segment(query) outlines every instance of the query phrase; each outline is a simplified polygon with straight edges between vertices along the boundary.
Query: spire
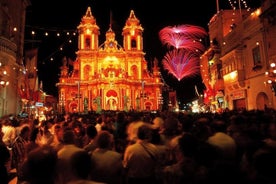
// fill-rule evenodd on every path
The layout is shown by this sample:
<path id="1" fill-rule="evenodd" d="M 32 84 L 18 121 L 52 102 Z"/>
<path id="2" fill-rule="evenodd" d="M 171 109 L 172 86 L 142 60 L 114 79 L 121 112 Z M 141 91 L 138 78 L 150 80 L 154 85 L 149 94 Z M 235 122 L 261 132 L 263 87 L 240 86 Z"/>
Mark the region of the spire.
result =
<path id="1" fill-rule="evenodd" d="M 96 25 L 96 20 L 92 14 L 91 7 L 88 7 L 85 14 L 82 18 L 81 21 L 82 19 L 82 24 L 88 23 L 88 22 L 94 25 L 95 23 Z"/>
<path id="2" fill-rule="evenodd" d="M 43 91 L 43 81 L 40 81 L 39 90 Z"/>
<path id="3" fill-rule="evenodd" d="M 134 10 L 131 10 L 129 18 L 132 19 L 136 19 L 136 17 L 134 13 Z"/>
<path id="4" fill-rule="evenodd" d="M 91 8 L 92 7 L 88 7 L 86 13 L 85 17 L 94 17 L 92 15 Z"/>
<path id="5" fill-rule="evenodd" d="M 111 30 L 112 28 L 112 24 L 113 22 L 112 17 L 113 19 L 112 15 L 112 11 L 110 9 L 110 23 L 109 26 Z"/>
<path id="6" fill-rule="evenodd" d="M 134 11 L 135 10 L 131 10 L 130 13 L 130 14 L 126 22 L 124 29 L 127 29 L 131 27 L 135 27 L 137 29 L 141 29 L 139 30 L 143 31 L 143 29 L 140 24 L 140 20 L 136 18 Z"/>

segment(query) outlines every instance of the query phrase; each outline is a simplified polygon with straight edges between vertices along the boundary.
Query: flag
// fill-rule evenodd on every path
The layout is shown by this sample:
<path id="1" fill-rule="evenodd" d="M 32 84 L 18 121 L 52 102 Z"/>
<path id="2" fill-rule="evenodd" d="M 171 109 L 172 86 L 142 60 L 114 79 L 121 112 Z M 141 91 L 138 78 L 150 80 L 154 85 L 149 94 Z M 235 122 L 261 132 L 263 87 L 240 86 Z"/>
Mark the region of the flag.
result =
<path id="1" fill-rule="evenodd" d="M 32 91 L 38 90 L 37 88 L 38 86 L 37 81 L 37 64 L 38 50 L 37 48 L 33 48 L 31 49 L 26 51 L 25 54 L 25 63 L 26 79 L 25 84 L 27 93 L 29 92 L 27 91 L 34 90 Z"/>
<path id="2" fill-rule="evenodd" d="M 73 66 L 74 65 L 74 61 L 70 58 L 68 58 L 68 66 Z"/>

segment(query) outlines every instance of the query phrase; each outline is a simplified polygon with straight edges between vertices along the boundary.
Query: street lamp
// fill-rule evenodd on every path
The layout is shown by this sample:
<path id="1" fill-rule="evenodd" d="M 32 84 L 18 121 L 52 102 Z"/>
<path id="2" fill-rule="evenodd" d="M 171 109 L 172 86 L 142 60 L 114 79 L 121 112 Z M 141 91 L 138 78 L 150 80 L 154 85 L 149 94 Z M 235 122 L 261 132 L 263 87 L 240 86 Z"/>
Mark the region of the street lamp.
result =
<path id="1" fill-rule="evenodd" d="M 5 79 L 8 74 L 5 68 L 3 67 L 5 67 L 1 61 L 0 63 L 0 85 L 1 87 L 5 87 L 9 85 L 9 81 Z"/>
<path id="2" fill-rule="evenodd" d="M 275 97 L 276 95 L 276 65 L 275 63 L 271 63 L 270 66 L 269 70 L 265 72 L 265 74 L 268 78 L 267 83 L 271 85 L 271 89 L 274 93 Z"/>

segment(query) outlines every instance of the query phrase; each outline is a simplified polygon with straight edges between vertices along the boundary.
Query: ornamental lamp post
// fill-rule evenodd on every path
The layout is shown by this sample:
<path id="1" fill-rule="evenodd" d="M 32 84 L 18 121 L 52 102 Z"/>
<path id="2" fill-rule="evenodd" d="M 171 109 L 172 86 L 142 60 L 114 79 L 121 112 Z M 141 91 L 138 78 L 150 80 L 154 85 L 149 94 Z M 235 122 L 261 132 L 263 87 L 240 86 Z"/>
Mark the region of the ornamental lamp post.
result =
<path id="1" fill-rule="evenodd" d="M 274 62 L 270 64 L 269 70 L 265 72 L 265 75 L 268 77 L 267 82 L 267 83 L 271 85 L 271 89 L 273 93 L 274 92 L 275 97 L 276 95 L 276 65 Z"/>
<path id="2" fill-rule="evenodd" d="M 9 81 L 7 79 L 6 81 L 6 76 L 8 76 L 8 74 L 5 68 L 3 67 L 5 67 L 1 61 L 0 64 L 0 85 L 1 87 L 5 87 L 9 85 Z"/>

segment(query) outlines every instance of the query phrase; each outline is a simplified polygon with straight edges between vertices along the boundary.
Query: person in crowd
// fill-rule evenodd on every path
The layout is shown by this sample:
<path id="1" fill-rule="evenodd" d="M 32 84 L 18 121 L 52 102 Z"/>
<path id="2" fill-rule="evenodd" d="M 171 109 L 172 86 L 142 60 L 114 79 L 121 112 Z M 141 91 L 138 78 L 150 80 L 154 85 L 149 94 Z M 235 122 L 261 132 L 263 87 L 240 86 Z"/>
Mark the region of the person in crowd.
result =
<path id="1" fill-rule="evenodd" d="M 156 143 L 154 144 L 164 145 L 164 141 L 161 138 L 161 134 L 163 133 L 164 129 L 164 119 L 162 117 L 158 116 L 157 116 L 153 118 L 151 126 L 152 130 L 152 141 L 150 141 Z"/>
<path id="2" fill-rule="evenodd" d="M 176 141 L 181 134 L 181 126 L 180 122 L 177 117 L 173 116 L 170 114 L 169 114 L 164 121 L 164 127 L 162 132 L 160 132 L 160 136 L 161 140 L 166 147 L 167 145 L 168 151 L 168 164 L 172 164 L 176 162 L 175 151 L 176 145 L 177 147 L 177 141 Z"/>
<path id="3" fill-rule="evenodd" d="M 52 147 L 48 145 L 43 145 L 36 148 L 29 152 L 25 161 L 24 161 L 22 173 L 24 182 L 27 184 L 55 184 L 56 177 L 56 173 L 57 159 L 58 159 L 56 150 Z"/>
<path id="4" fill-rule="evenodd" d="M 259 149 L 254 153 L 252 161 L 252 169 L 248 178 L 248 183 L 261 184 L 272 184 L 276 183 L 276 150 L 270 148 L 265 145 L 260 149 Z"/>
<path id="5" fill-rule="evenodd" d="M 124 156 L 123 162 L 126 174 L 126 179 L 128 184 L 134 184 L 153 183 L 151 184 L 157 183 L 156 178 L 156 167 L 159 159 L 158 156 L 158 150 L 156 146 L 150 142 L 150 141 L 152 137 L 152 130 L 149 124 L 144 124 L 140 126 L 139 127 L 137 131 L 137 139 L 135 143 L 128 145 L 125 151 Z"/>
<path id="6" fill-rule="evenodd" d="M 93 167 L 91 172 L 91 176 L 92 180 L 100 182 L 102 182 L 110 184 L 121 184 L 123 181 L 123 172 L 122 155 L 114 150 L 114 139 L 113 134 L 106 130 L 101 130 L 98 134 L 95 139 L 95 141 L 97 148 L 93 151 L 91 155 L 91 159 L 93 164 Z"/>
<path id="7" fill-rule="evenodd" d="M 94 166 L 91 161 L 89 153 L 83 150 L 84 151 L 78 151 L 73 154 L 70 160 L 70 166 L 72 169 L 72 173 L 71 180 L 66 184 L 105 184 L 107 183 L 93 181 L 89 178 L 90 176 L 91 170 L 92 170 Z"/>
<path id="8" fill-rule="evenodd" d="M 75 145 L 81 148 L 83 148 L 84 144 L 85 134 L 85 128 L 82 122 L 79 120 L 75 118 L 70 124 L 70 126 L 73 130 L 75 135 Z"/>
<path id="9" fill-rule="evenodd" d="M 101 115 L 97 117 L 96 121 L 96 125 L 95 126 L 98 132 L 102 130 L 102 128 L 105 124 L 106 119 L 106 115 L 105 114 L 101 114 Z"/>
<path id="10" fill-rule="evenodd" d="M 9 172 L 7 166 L 7 164 L 10 159 L 10 152 L 7 147 L 7 146 L 2 140 L 4 133 L 3 135 L 2 128 L 2 124 L 0 124 L 0 183 L 3 184 L 8 184 L 9 182 Z"/>
<path id="11" fill-rule="evenodd" d="M 37 139 L 37 143 L 40 145 L 51 145 L 54 139 L 54 136 L 52 132 L 50 131 L 52 124 L 50 121 L 51 120 L 44 120 L 41 122 L 41 126 Z"/>
<path id="12" fill-rule="evenodd" d="M 34 149 L 40 146 L 39 145 L 37 142 L 36 143 L 38 132 L 39 134 L 39 129 L 37 127 L 33 127 L 35 128 L 31 129 L 29 141 L 26 143 L 26 153 L 28 153 Z"/>
<path id="13" fill-rule="evenodd" d="M 146 123 L 139 119 L 132 121 L 127 125 L 127 130 L 126 128 L 127 134 L 127 138 L 128 144 L 132 144 L 136 142 L 138 139 L 137 134 L 139 127 L 145 124 L 146 124 Z"/>
<path id="14" fill-rule="evenodd" d="M 198 139 L 193 135 L 190 133 L 185 133 L 178 138 L 177 146 L 175 149 L 176 162 L 163 168 L 163 183 L 166 184 L 176 184 L 185 183 L 190 184 L 195 183 L 196 179 L 196 175 L 198 167 L 196 157 L 198 153 L 198 149 L 199 143 Z"/>
<path id="15" fill-rule="evenodd" d="M 7 117 L 5 117 L 1 119 L 2 128 L 1 129 L 3 133 L 3 135 L 2 139 L 5 144 L 9 147 L 11 147 L 12 144 L 17 136 L 16 132 L 16 128 L 12 125 L 12 121 Z"/>
<path id="16" fill-rule="evenodd" d="M 271 121 L 268 126 L 267 138 L 266 136 L 263 140 L 263 141 L 265 145 L 266 146 L 270 149 L 276 150 L 276 121 Z"/>
<path id="17" fill-rule="evenodd" d="M 161 133 L 164 131 L 164 119 L 162 117 L 158 116 L 154 118 L 152 122 L 152 128 L 158 132 Z"/>
<path id="18" fill-rule="evenodd" d="M 211 128 L 212 134 L 207 140 L 208 143 L 216 147 L 221 151 L 221 155 L 226 159 L 233 160 L 233 161 L 237 160 L 237 145 L 234 138 L 233 138 L 227 134 L 226 129 L 227 131 L 227 126 L 225 120 L 221 118 L 215 118 L 211 123 Z"/>
<path id="19" fill-rule="evenodd" d="M 72 128 L 68 127 L 63 130 L 63 147 L 57 152 L 58 158 L 58 176 L 57 180 L 59 184 L 65 184 L 71 180 L 72 173 L 72 169 L 70 163 L 71 156 L 76 152 L 80 151 L 84 151 L 84 149 L 82 148 L 77 147 L 75 143 L 75 134 Z"/>
<path id="20" fill-rule="evenodd" d="M 101 130 L 106 130 L 113 134 L 114 136 L 115 126 L 115 116 L 114 118 L 112 114 L 106 114 L 104 120 L 103 124 L 102 122 Z"/>
<path id="21" fill-rule="evenodd" d="M 224 158 L 222 159 L 216 160 L 213 165 L 209 170 L 205 181 L 204 183 L 221 184 L 221 183 L 228 184 L 238 183 L 257 184 L 253 182 L 249 182 L 245 177 L 241 171 L 239 165 L 235 164 L 237 163 Z"/>
<path id="22" fill-rule="evenodd" d="M 63 132 L 62 123 L 64 122 L 59 122 L 61 123 L 57 123 L 53 125 L 53 137 L 54 135 L 53 142 L 51 144 L 52 147 L 54 147 L 54 149 L 58 151 L 62 148 L 64 144 L 63 143 Z"/>
<path id="23" fill-rule="evenodd" d="M 29 141 L 30 133 L 30 129 L 28 125 L 24 125 L 21 129 L 20 133 L 15 139 L 11 147 L 12 149 L 12 168 L 14 168 L 16 169 L 17 179 L 17 183 L 20 184 L 22 181 L 22 165 L 27 155 L 26 148 L 26 146 Z"/>
<path id="24" fill-rule="evenodd" d="M 127 117 L 127 113 L 123 111 L 124 112 L 120 111 L 121 112 L 116 113 L 114 125 L 114 134 L 115 146 L 115 150 L 120 153 L 123 154 L 128 143 L 127 140 L 127 133 L 126 131 L 128 123 Z"/>
<path id="25" fill-rule="evenodd" d="M 126 131 L 126 127 L 128 123 L 127 117 L 125 112 L 121 111 L 117 113 L 115 119 L 115 131 L 114 133 L 115 139 L 126 140 L 127 136 Z"/>
<path id="26" fill-rule="evenodd" d="M 96 145 L 94 140 L 98 133 L 96 128 L 93 124 L 89 124 L 88 126 L 87 124 L 86 130 L 86 134 L 88 141 L 87 140 L 88 144 L 84 145 L 84 147 L 83 148 L 89 153 L 93 152 L 96 148 Z"/>

